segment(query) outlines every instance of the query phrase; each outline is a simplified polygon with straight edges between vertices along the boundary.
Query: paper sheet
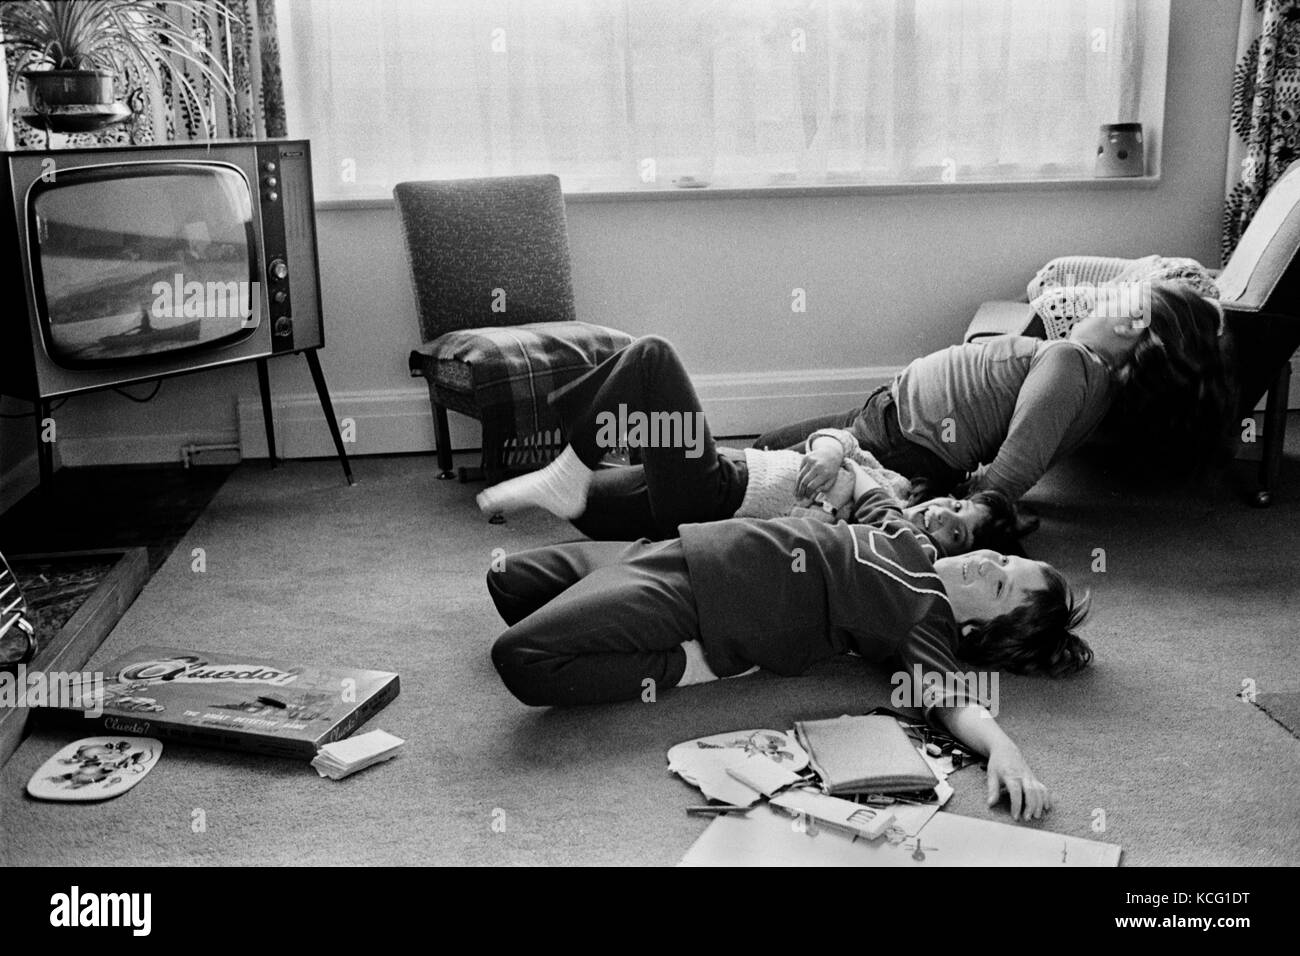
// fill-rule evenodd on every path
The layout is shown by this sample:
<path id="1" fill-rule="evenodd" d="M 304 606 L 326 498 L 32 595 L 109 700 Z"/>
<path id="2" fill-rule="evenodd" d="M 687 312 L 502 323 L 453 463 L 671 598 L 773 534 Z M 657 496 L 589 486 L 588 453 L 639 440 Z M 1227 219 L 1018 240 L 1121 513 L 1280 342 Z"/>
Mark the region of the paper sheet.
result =
<path id="1" fill-rule="evenodd" d="M 809 831 L 804 825 L 764 804 L 743 813 L 728 814 L 713 821 L 680 862 L 681 866 L 870 866 L 893 867 L 1009 866 L 1118 866 L 1121 847 L 1015 825 L 964 817 L 944 812 L 935 813 L 917 835 L 898 843 L 854 839 L 830 830 Z"/>
<path id="2" fill-rule="evenodd" d="M 791 772 L 803 770 L 808 764 L 808 756 L 790 734 L 770 730 L 744 730 L 709 736 L 677 744 L 668 751 L 668 769 L 699 789 L 706 797 L 736 806 L 750 806 L 761 797 L 757 791 L 728 774 L 727 768 L 743 768 L 748 758 L 760 756 Z"/>

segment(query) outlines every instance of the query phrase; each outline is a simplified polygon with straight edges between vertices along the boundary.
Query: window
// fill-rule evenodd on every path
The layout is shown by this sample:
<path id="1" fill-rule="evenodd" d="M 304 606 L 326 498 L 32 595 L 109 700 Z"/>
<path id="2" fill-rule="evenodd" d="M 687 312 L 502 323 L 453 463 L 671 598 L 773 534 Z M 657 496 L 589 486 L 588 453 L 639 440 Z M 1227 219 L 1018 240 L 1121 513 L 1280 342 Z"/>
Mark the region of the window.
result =
<path id="1" fill-rule="evenodd" d="M 278 0 L 289 132 L 313 139 L 318 193 L 324 199 L 387 197 L 395 181 L 551 171 L 561 175 L 566 191 L 651 190 L 707 184 L 726 187 L 1063 179 L 1090 177 L 1101 123 L 1141 121 L 1157 144 L 1162 117 L 1169 4 L 1141 0 Z"/>

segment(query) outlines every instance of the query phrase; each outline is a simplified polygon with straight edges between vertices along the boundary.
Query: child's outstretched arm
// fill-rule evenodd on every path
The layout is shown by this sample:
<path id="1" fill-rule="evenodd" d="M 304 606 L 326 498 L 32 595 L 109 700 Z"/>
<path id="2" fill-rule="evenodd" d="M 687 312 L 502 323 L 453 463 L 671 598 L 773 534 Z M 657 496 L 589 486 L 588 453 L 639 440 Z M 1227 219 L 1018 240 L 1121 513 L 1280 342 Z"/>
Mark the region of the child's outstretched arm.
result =
<path id="1" fill-rule="evenodd" d="M 801 463 L 797 478 L 796 493 L 799 498 L 810 498 L 820 493 L 829 491 L 834 485 L 846 453 L 844 441 L 835 432 L 815 432 L 807 441 L 807 450 Z"/>
<path id="2" fill-rule="evenodd" d="M 851 458 L 846 461 L 846 467 L 854 474 L 853 502 L 851 522 L 861 524 L 881 525 L 886 522 L 903 518 L 902 504 L 891 489 L 882 484 L 876 472 L 859 464 Z"/>
<path id="3" fill-rule="evenodd" d="M 854 495 L 855 500 L 860 499 L 869 492 L 883 487 L 877 479 L 868 469 L 860 465 L 851 458 L 848 463 L 855 476 Z"/>
<path id="4" fill-rule="evenodd" d="M 912 482 L 901 474 L 884 466 L 873 454 L 865 449 L 858 447 L 847 457 L 869 471 L 883 487 L 902 503 L 913 504 L 909 499 L 912 489 Z"/>
<path id="5" fill-rule="evenodd" d="M 1036 778 L 1015 744 L 999 726 L 986 708 L 972 703 L 962 706 L 938 707 L 932 712 L 955 737 L 987 758 L 988 803 L 991 807 L 997 802 L 1003 789 L 1007 792 L 1010 802 L 1012 819 L 1026 820 L 1039 818 L 1053 806 L 1048 788 Z"/>

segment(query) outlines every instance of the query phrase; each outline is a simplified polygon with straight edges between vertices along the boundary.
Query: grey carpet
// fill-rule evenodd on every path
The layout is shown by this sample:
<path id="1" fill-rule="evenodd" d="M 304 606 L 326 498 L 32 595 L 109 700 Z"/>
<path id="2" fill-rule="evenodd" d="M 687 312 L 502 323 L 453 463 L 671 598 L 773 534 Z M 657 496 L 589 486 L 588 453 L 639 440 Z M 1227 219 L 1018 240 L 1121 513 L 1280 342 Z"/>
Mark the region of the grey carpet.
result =
<path id="1" fill-rule="evenodd" d="M 1300 739 L 1300 693 L 1292 692 L 1288 693 L 1269 693 L 1259 694 L 1256 702 L 1258 707 L 1294 736 Z"/>
<path id="2" fill-rule="evenodd" d="M 846 658 L 798 679 L 755 677 L 663 693 L 657 702 L 551 711 L 528 709 L 502 690 L 487 650 L 500 628 L 481 582 L 495 547 L 511 551 L 571 537 L 566 525 L 541 515 L 488 526 L 472 505 L 476 487 L 436 481 L 432 457 L 359 460 L 357 488 L 344 487 L 335 461 L 290 462 L 275 472 L 255 463 L 239 467 L 93 659 L 99 664 L 140 643 L 173 644 L 400 671 L 403 694 L 371 723 L 409 740 L 402 757 L 338 783 L 319 778 L 305 763 L 171 745 L 152 774 L 121 799 L 83 806 L 32 802 L 23 791 L 29 775 L 72 734 L 41 731 L 27 740 L 0 774 L 0 864 L 572 864 L 674 864 L 708 823 L 683 812 L 699 795 L 665 771 L 664 751 L 676 741 L 730 729 L 790 726 L 795 719 L 859 712 L 889 701 L 888 675 Z M 1270 511 L 1247 509 L 1223 492 L 1164 495 L 1116 482 L 1084 460 L 1056 471 L 1032 496 L 1043 520 L 1028 549 L 1094 588 L 1098 607 L 1087 632 L 1099 656 L 1094 669 L 1067 681 L 1009 677 L 1001 683 L 1001 721 L 1055 795 L 1057 806 L 1041 827 L 1123 844 L 1126 864 L 1300 864 L 1300 743 L 1238 694 L 1247 678 L 1262 692 L 1294 688 L 1300 601 L 1295 559 L 1300 550 L 1300 483 L 1289 459 L 1289 482 Z M 986 817 L 979 769 L 956 774 L 953 812 Z M 207 572 L 190 571 L 192 548 L 206 549 Z M 1097 548 L 1105 549 L 1106 573 L 1090 572 Z M 203 810 L 207 830 L 194 833 L 195 810 Z"/>

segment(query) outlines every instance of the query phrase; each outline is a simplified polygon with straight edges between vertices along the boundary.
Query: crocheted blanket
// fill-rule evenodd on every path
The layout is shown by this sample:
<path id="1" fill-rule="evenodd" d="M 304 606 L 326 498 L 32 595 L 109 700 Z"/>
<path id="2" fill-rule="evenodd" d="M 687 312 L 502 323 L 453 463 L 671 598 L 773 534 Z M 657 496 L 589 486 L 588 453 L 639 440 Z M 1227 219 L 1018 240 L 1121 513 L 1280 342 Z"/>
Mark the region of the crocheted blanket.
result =
<path id="1" fill-rule="evenodd" d="M 1141 283 L 1178 282 L 1189 286 L 1204 297 L 1219 298 L 1219 290 L 1211 273 L 1196 260 L 1152 255 L 1139 259 L 1112 258 L 1095 256 L 1067 256 L 1051 260 L 1036 274 L 1027 287 L 1027 297 L 1044 324 L 1047 339 L 1065 338 L 1078 320 L 1090 314 L 1104 299 L 1112 307 L 1127 308 L 1129 299 L 1137 298 Z"/>

